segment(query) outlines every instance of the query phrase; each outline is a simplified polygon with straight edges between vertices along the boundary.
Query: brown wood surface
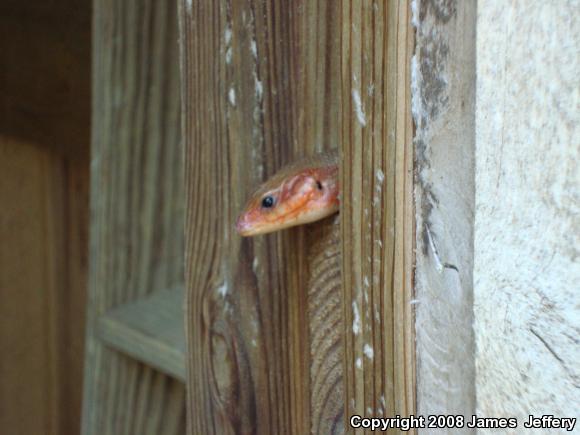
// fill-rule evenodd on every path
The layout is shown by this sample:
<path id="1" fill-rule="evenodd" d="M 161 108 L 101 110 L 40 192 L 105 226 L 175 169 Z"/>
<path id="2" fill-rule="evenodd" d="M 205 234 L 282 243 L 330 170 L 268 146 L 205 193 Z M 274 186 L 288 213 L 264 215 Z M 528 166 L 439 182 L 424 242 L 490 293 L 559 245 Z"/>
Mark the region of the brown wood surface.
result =
<path id="1" fill-rule="evenodd" d="M 114 308 L 99 318 L 97 326 L 97 336 L 107 345 L 185 383 L 185 333 L 183 319 L 183 308 L 184 292 L 182 287 L 177 289 L 155 291 L 146 297 Z"/>
<path id="2" fill-rule="evenodd" d="M 408 83 L 411 40 L 407 3 L 366 3 L 341 3 L 232 0 L 225 2 L 190 2 L 180 1 L 184 136 L 186 151 L 186 262 L 189 434 L 265 434 L 344 433 L 345 412 L 377 410 L 389 399 L 382 412 L 411 412 L 414 406 L 412 317 L 409 304 L 412 251 L 411 175 L 412 155 Z M 345 151 L 341 165 L 347 187 L 347 221 L 340 232 L 340 218 L 334 217 L 312 225 L 249 239 L 240 239 L 232 224 L 251 190 L 286 162 L 314 151 L 339 146 Z M 364 284 L 362 269 L 374 283 L 370 289 L 375 299 L 363 305 L 362 326 L 375 354 L 352 373 L 357 357 L 362 356 L 364 340 L 352 340 L 352 300 L 365 294 L 341 285 L 341 267 L 347 272 L 346 286 Z M 370 121 L 362 131 L 352 102 L 352 89 L 363 89 L 361 99 Z M 375 201 L 375 168 L 384 170 L 379 201 Z M 344 342 L 345 316 L 349 337 Z M 354 80 L 351 69 L 361 70 Z M 349 253 L 343 262 L 341 248 Z M 367 214 L 360 207 L 367 202 Z"/>
<path id="3" fill-rule="evenodd" d="M 0 4 L 0 130 L 7 135 L 48 147 L 70 158 L 85 160 L 89 157 L 88 135 L 90 130 L 91 36 L 91 0 L 57 0 L 24 2 L 17 0 L 3 0 Z"/>
<path id="4" fill-rule="evenodd" d="M 142 363 L 104 345 L 97 336 L 97 325 L 100 318 L 119 305 L 138 300 L 155 291 L 183 285 L 183 211 L 182 154 L 180 143 L 179 89 L 176 4 L 172 1 L 107 0 L 93 3 L 93 79 L 91 189 L 91 235 L 87 345 L 82 429 L 84 434 L 182 434 L 185 426 L 184 400 L 185 394 L 183 384 Z"/>
<path id="5" fill-rule="evenodd" d="M 68 160 L 46 148 L 0 134 L 0 205 L 0 326 L 0 427 L 9 434 L 78 434 L 80 424 L 87 258 L 88 204 L 88 162 L 81 159 Z"/>
<path id="6" fill-rule="evenodd" d="M 412 300 L 412 274 L 414 218 L 412 205 L 413 157 L 410 100 L 410 62 L 413 45 L 409 1 L 377 2 L 353 1 L 343 3 L 342 64 L 342 151 L 341 182 L 344 200 L 341 210 L 342 221 L 343 295 L 346 334 L 345 361 L 346 415 L 388 416 L 413 414 L 415 407 L 414 348 Z"/>
<path id="7" fill-rule="evenodd" d="M 4 434 L 75 434 L 80 431 L 88 244 L 88 211 L 90 128 L 90 1 L 58 0 L 47 2 L 24 2 L 5 0 L 0 3 L 0 239 L 0 355 L 0 426 Z"/>
<path id="8" fill-rule="evenodd" d="M 217 2 L 181 2 L 184 124 L 187 196 L 186 244 L 187 314 L 190 433 L 224 434 L 231 433 L 328 433 L 342 428 L 340 262 L 338 258 L 337 226 L 327 220 L 307 230 L 299 228 L 263 237 L 242 240 L 235 232 L 232 223 L 251 190 L 283 164 L 300 155 L 337 146 L 338 128 L 338 10 L 325 2 L 292 3 L 245 1 Z"/>

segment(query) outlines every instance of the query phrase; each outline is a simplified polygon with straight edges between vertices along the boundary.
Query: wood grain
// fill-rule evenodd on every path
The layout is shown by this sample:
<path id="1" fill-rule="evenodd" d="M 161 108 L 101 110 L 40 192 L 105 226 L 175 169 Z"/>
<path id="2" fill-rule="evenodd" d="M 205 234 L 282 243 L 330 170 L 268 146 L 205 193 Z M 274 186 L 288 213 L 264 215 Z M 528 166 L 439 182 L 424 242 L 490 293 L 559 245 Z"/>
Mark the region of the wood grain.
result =
<path id="1" fill-rule="evenodd" d="M 470 416 L 476 413 L 474 313 L 473 299 L 475 174 L 476 26 L 479 5 L 475 2 L 454 1 L 445 3 L 421 0 L 417 12 L 416 59 L 414 99 L 416 103 L 415 112 L 417 235 L 416 286 L 417 399 L 419 414 L 456 414 Z M 474 433 L 475 429 L 440 429 L 439 433 Z M 500 47 L 494 43 L 489 46 Z"/>
<path id="2" fill-rule="evenodd" d="M 186 232 L 187 329 L 189 356 L 188 373 L 189 433 L 338 433 L 342 425 L 341 350 L 340 262 L 337 253 L 337 226 L 322 222 L 308 232 L 300 228 L 268 236 L 242 240 L 234 233 L 233 222 L 251 190 L 284 163 L 315 150 L 336 147 L 338 134 L 338 42 L 337 10 L 325 2 L 238 1 L 181 3 L 183 109 L 186 150 L 187 219 Z"/>
<path id="3" fill-rule="evenodd" d="M 99 318 L 97 326 L 97 335 L 107 345 L 167 374 L 185 383 L 185 334 L 183 322 L 183 305 L 184 295 L 183 288 L 156 291 L 146 297 L 114 308 Z"/>
<path id="4" fill-rule="evenodd" d="M 24 142 L 20 139 L 0 136 L 0 171 L 3 175 L 0 185 L 0 201 L 2 208 L 0 215 L 0 301 L 0 351 L 3 357 L 0 363 L 0 426 L 13 434 L 41 433 L 75 433 L 79 431 L 80 419 L 84 333 L 88 215 L 88 162 L 77 159 L 70 161 L 44 147 Z"/>
<path id="5" fill-rule="evenodd" d="M 90 60 L 91 56 L 90 1 L 58 0 L 47 2 L 24 2 L 5 0 L 0 5 L 0 102 L 1 204 L 3 220 L 0 239 L 5 253 L 0 266 L 3 277 L 12 281 L 0 285 L 2 308 L 9 311 L 1 328 L 10 336 L 8 343 L 0 338 L 1 354 L 6 355 L 4 368 L 17 377 L 9 375 L 2 369 L 0 416 L 0 426 L 6 433 L 50 433 L 71 434 L 79 432 L 81 411 L 88 245 L 88 218 L 90 127 Z M 21 275 L 24 264 L 29 272 Z M 38 399 L 43 401 L 42 406 L 37 406 Z M 21 252 L 23 257 L 11 254 Z"/>
<path id="6" fill-rule="evenodd" d="M 341 180 L 344 198 L 341 210 L 342 225 L 343 299 L 346 332 L 345 363 L 346 415 L 388 416 L 413 414 L 415 409 L 414 372 L 414 322 L 412 308 L 412 277 L 414 217 L 412 204 L 413 158 L 410 100 L 410 62 L 413 45 L 409 1 L 377 2 L 352 1 L 342 3 L 342 116 L 341 142 L 343 153 Z"/>
<path id="7" fill-rule="evenodd" d="M 375 415 L 414 412 L 414 350 L 411 276 L 413 256 L 412 156 L 409 88 L 412 37 L 408 2 L 340 2 L 340 8 L 324 2 L 256 2 L 239 0 L 215 4 L 211 2 L 181 3 L 182 67 L 187 196 L 186 253 L 189 364 L 188 369 L 190 433 L 341 433 L 345 430 L 343 416 L 353 413 Z M 290 157 L 337 144 L 344 150 L 341 168 L 346 192 L 341 234 L 331 220 L 270 236 L 240 240 L 232 228 L 237 212 L 251 189 Z M 340 340 L 346 324 L 346 343 Z M 340 266 L 345 274 L 340 285 Z"/>
<path id="8" fill-rule="evenodd" d="M 175 1 L 108 0 L 94 3 L 93 40 L 93 124 L 91 175 L 91 236 L 88 322 L 83 419 L 83 434 L 152 433 L 183 433 L 185 422 L 183 384 L 151 368 L 106 347 L 98 338 L 96 329 L 99 318 L 115 306 L 142 298 L 155 291 L 183 285 L 183 192 L 182 151 L 180 147 L 177 30 L 177 15 Z"/>
<path id="9" fill-rule="evenodd" d="M 307 255 L 309 268 L 308 295 L 308 314 L 310 353 L 308 362 L 310 366 L 309 386 L 310 400 L 310 434 L 340 434 L 344 432 L 343 346 L 343 327 L 341 281 L 341 261 L 339 216 L 333 216 L 307 228 Z"/>

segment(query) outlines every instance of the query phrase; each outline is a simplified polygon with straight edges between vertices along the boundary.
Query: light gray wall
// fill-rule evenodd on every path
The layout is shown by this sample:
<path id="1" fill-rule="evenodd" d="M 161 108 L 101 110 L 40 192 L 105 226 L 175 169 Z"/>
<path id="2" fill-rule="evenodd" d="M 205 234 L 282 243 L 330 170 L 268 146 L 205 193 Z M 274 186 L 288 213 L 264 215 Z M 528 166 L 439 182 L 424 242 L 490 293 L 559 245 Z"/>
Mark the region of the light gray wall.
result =
<path id="1" fill-rule="evenodd" d="M 531 413 L 580 418 L 580 92 L 580 2 L 559 0 L 512 1 L 486 0 L 478 3 L 477 32 L 476 165 L 476 195 L 474 257 L 474 310 L 475 314 L 477 410 L 479 414 L 490 416 L 518 416 L 521 423 Z"/>

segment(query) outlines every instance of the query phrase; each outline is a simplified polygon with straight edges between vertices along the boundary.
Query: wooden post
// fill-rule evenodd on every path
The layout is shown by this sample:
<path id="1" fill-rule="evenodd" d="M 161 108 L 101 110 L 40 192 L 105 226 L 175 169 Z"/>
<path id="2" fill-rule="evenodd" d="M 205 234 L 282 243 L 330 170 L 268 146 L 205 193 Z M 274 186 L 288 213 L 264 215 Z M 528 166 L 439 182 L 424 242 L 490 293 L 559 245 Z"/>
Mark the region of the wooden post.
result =
<path id="1" fill-rule="evenodd" d="M 475 379 L 473 319 L 473 232 L 475 201 L 474 174 L 475 146 L 475 45 L 477 6 L 476 1 L 452 1 L 445 6 L 426 1 L 419 1 L 415 21 L 417 25 L 413 97 L 414 103 L 416 158 L 417 250 L 415 274 L 416 301 L 417 385 L 418 413 L 423 415 L 438 414 L 462 415 L 468 418 L 475 413 Z M 439 428 L 437 433 L 472 433 L 476 430 L 466 428 Z"/>
<path id="2" fill-rule="evenodd" d="M 186 151 L 187 206 L 186 237 L 188 300 L 189 391 L 190 433 L 327 433 L 330 427 L 342 427 L 340 263 L 338 258 L 337 227 L 332 218 L 308 230 L 300 228 L 269 236 L 242 240 L 233 229 L 235 218 L 252 189 L 284 163 L 295 157 L 337 145 L 338 125 L 338 11 L 329 4 L 237 1 L 208 2 L 181 3 L 184 120 Z"/>
<path id="3" fill-rule="evenodd" d="M 356 409 L 384 396 L 400 401 L 389 410 L 413 411 L 413 342 L 409 300 L 413 233 L 410 196 L 411 164 L 408 71 L 411 39 L 407 2 L 383 9 L 380 3 L 363 8 L 369 18 L 375 13 L 378 32 L 364 48 L 369 59 L 362 59 L 363 47 L 349 48 L 346 34 L 362 24 L 349 15 L 349 3 L 301 2 L 234 0 L 223 2 L 180 2 L 184 137 L 186 152 L 186 263 L 189 433 L 327 434 L 344 433 L 345 402 L 344 356 L 363 355 L 362 341 L 344 343 L 344 305 L 352 306 L 351 288 L 354 263 L 342 262 L 341 247 L 350 255 L 372 255 L 386 264 L 368 276 L 378 280 L 374 286 L 381 323 L 363 320 L 375 335 L 376 368 L 367 363 L 362 367 L 369 385 L 375 375 L 384 381 Z M 340 233 L 340 218 L 333 217 L 310 226 L 244 240 L 235 233 L 234 221 L 251 190 L 282 165 L 298 156 L 341 145 L 349 157 L 342 162 L 343 180 L 349 186 L 358 183 L 350 168 L 371 150 L 380 157 L 384 187 L 380 203 L 373 203 L 373 185 L 365 184 L 365 201 L 377 211 L 370 214 L 377 223 L 375 238 L 385 245 L 384 251 L 371 244 L 357 252 L 355 243 L 367 230 L 360 225 L 354 188 L 345 195 L 347 226 Z M 378 65 L 376 97 L 361 96 L 369 105 L 367 112 L 386 126 L 366 129 L 367 139 L 351 138 L 360 121 L 352 107 L 350 56 L 355 52 L 358 69 L 363 61 Z M 363 391 L 358 377 L 347 373 L 346 382 L 353 392 Z M 376 167 L 366 166 L 364 175 L 374 177 Z M 368 33 L 373 25 L 369 19 L 363 26 Z M 341 280 L 342 267 L 351 281 Z M 359 76 L 366 89 L 368 77 Z M 350 310 L 346 324 L 353 325 Z M 395 307 L 403 314 L 394 318 Z M 382 210 L 388 204 L 398 207 Z"/>
<path id="4" fill-rule="evenodd" d="M 373 2 L 354 1 L 343 3 L 342 62 L 342 149 L 341 182 L 343 197 L 341 212 L 342 221 L 343 295 L 346 340 L 345 345 L 345 361 L 346 415 L 379 416 L 410 415 L 415 411 L 414 348 L 414 332 L 412 278 L 414 220 L 412 199 L 413 163 L 412 130 L 410 103 L 410 62 L 413 44 L 409 3 L 405 1 Z"/>
<path id="5" fill-rule="evenodd" d="M 176 302 L 162 317 L 165 305 L 156 298 L 168 289 L 183 286 L 183 216 L 182 153 L 180 146 L 180 132 L 177 12 L 174 1 L 105 0 L 94 2 L 93 49 L 93 81 L 91 187 L 91 231 L 88 322 L 83 413 L 83 434 L 182 434 L 185 426 L 185 389 L 174 366 L 162 367 L 167 358 L 151 354 L 166 351 L 173 341 L 167 331 L 183 331 L 181 298 L 169 297 Z M 157 315 L 163 322 L 151 325 Z M 167 339 L 167 343 L 158 343 L 157 339 Z M 169 348 L 169 356 L 177 354 Z"/>

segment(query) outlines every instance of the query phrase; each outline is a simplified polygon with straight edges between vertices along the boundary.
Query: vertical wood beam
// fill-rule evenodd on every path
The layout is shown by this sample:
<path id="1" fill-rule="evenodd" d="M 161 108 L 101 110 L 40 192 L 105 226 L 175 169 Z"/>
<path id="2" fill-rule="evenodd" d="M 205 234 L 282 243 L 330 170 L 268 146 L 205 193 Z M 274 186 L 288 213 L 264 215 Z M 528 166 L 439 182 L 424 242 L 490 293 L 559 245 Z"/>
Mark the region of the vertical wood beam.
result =
<path id="1" fill-rule="evenodd" d="M 342 223 L 343 303 L 345 322 L 345 384 L 346 392 L 345 413 L 347 418 L 354 414 L 370 416 L 412 415 L 415 409 L 414 374 L 414 322 L 411 302 L 413 298 L 412 279 L 414 219 L 412 197 L 413 166 L 412 125 L 410 103 L 410 63 L 413 46 L 413 31 L 410 24 L 410 7 L 408 1 L 371 2 L 354 1 L 342 3 L 342 120 L 341 141 L 342 151 L 341 182 L 343 197 L 341 212 Z"/>
<path id="2" fill-rule="evenodd" d="M 143 297 L 154 291 L 179 286 L 183 281 L 183 217 L 182 152 L 180 146 L 180 121 L 177 11 L 175 1 L 131 0 L 94 1 L 93 40 L 93 80 L 91 188 L 91 226 L 88 321 L 82 430 L 84 434 L 183 433 L 185 424 L 183 384 L 105 346 L 97 337 L 97 321 L 111 308 Z"/>
<path id="3" fill-rule="evenodd" d="M 413 231 L 411 126 L 409 100 L 409 63 L 412 43 L 407 2 L 353 4 L 354 17 L 346 1 L 339 10 L 320 2 L 296 2 L 289 6 L 277 1 L 262 3 L 242 1 L 181 3 L 183 102 L 188 216 L 186 223 L 187 332 L 190 357 L 188 370 L 190 433 L 339 433 L 344 430 L 340 403 L 353 403 L 355 410 L 408 414 L 414 410 L 413 328 L 410 302 Z M 235 217 L 251 189 L 291 157 L 334 146 L 341 143 L 346 156 L 342 163 L 346 208 L 342 247 L 349 248 L 343 266 L 350 280 L 341 293 L 337 283 L 341 259 L 337 229 L 332 218 L 305 229 L 295 229 L 271 236 L 242 240 L 233 232 Z M 337 307 L 346 306 L 347 325 L 353 325 L 353 293 L 350 286 L 356 281 L 370 289 L 355 294 L 360 307 L 358 331 L 346 345 L 352 363 L 329 365 L 329 361 L 341 360 L 340 327 L 343 318 Z M 343 368 L 360 370 L 362 378 L 351 371 L 343 381 Z M 360 207 L 362 200 L 370 205 L 365 214 Z M 320 400 L 323 395 L 336 397 L 336 401 Z M 351 389 L 344 399 L 343 382 Z"/>
<path id="4" fill-rule="evenodd" d="M 299 356 L 288 351 L 300 343 L 296 336 L 303 328 L 293 331 L 288 328 L 301 314 L 290 309 L 289 299 L 304 300 L 300 293 L 291 293 L 289 288 L 301 282 L 296 274 L 288 277 L 282 256 L 295 243 L 281 235 L 254 239 L 241 239 L 234 231 L 235 218 L 251 189 L 290 157 L 295 139 L 295 83 L 291 61 L 297 48 L 293 45 L 292 28 L 288 13 L 279 2 L 235 1 L 181 1 L 183 120 L 186 155 L 186 256 L 188 368 L 189 434 L 272 433 L 288 434 L 300 423 L 301 401 L 292 401 L 293 396 L 303 394 L 304 383 L 291 370 L 303 371 Z M 301 267 L 298 260 L 290 259 L 286 267 Z"/>
<path id="5" fill-rule="evenodd" d="M 422 0 L 417 3 L 414 22 L 417 27 L 413 75 L 413 111 L 416 128 L 415 142 L 416 150 L 417 257 L 415 275 L 416 282 L 417 386 L 419 414 L 455 414 L 469 416 L 475 413 L 475 378 L 473 320 L 473 234 L 475 199 L 474 176 L 475 146 L 475 46 L 477 1 L 458 1 L 438 2 Z M 473 433 L 474 429 L 442 428 L 439 433 Z"/>
<path id="6" fill-rule="evenodd" d="M 339 118 L 339 10 L 327 2 L 299 2 L 234 0 L 222 2 L 181 2 L 183 103 L 188 217 L 186 223 L 187 334 L 190 359 L 188 369 L 190 433 L 340 433 L 342 426 L 342 372 L 340 280 L 338 225 L 331 218 L 309 229 L 299 228 L 263 237 L 241 239 L 232 228 L 237 214 L 253 188 L 292 158 L 337 146 Z"/>

